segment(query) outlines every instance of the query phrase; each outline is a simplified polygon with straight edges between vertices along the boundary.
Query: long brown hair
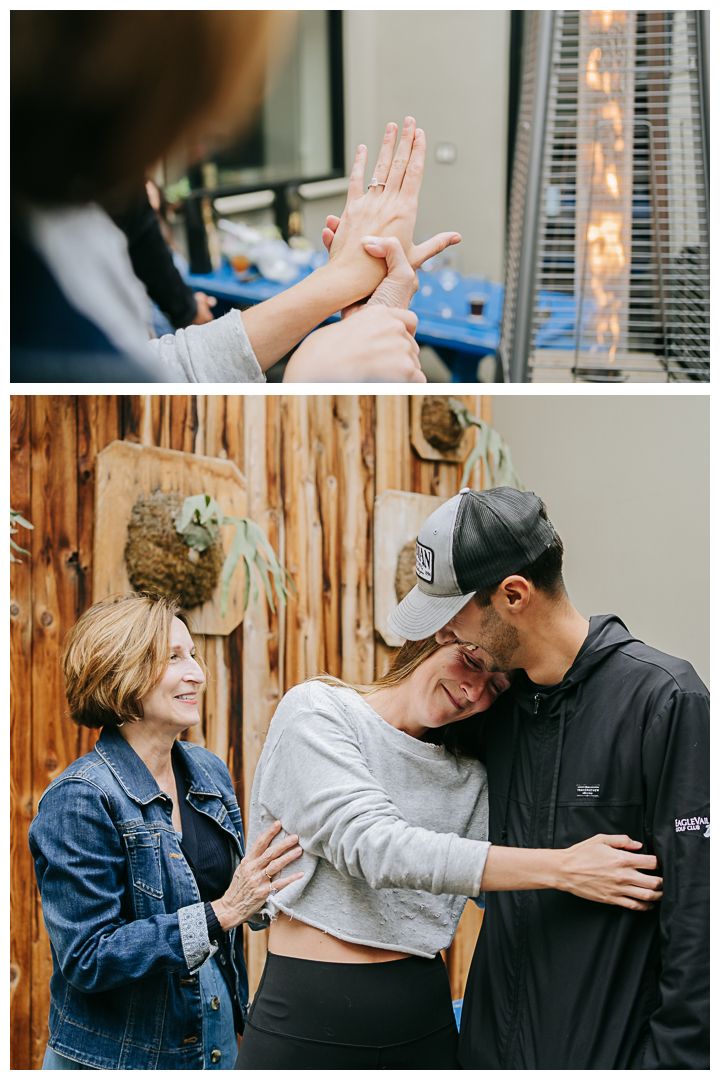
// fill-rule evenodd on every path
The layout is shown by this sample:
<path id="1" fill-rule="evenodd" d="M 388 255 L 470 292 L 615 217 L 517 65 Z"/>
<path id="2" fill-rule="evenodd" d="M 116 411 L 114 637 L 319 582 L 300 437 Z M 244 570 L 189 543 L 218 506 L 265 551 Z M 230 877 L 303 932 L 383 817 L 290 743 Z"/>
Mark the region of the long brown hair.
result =
<path id="1" fill-rule="evenodd" d="M 322 681 L 330 685 L 349 687 L 364 697 L 378 690 L 398 686 L 411 676 L 416 669 L 440 649 L 449 646 L 441 645 L 433 637 L 416 641 L 406 641 L 393 656 L 388 670 L 371 684 L 352 684 L 328 675 L 317 676 L 315 681 Z M 482 713 L 427 731 L 424 740 L 444 747 L 456 756 L 467 756 L 476 758 L 480 757 L 480 744 L 484 722 Z"/>
<path id="2" fill-rule="evenodd" d="M 11 12 L 11 186 L 13 194 L 44 204 L 112 200 L 142 182 L 147 169 L 178 146 L 241 130 L 250 122 L 262 99 L 270 37 L 276 50 L 293 28 L 292 12 L 214 10 L 16 10 Z"/>

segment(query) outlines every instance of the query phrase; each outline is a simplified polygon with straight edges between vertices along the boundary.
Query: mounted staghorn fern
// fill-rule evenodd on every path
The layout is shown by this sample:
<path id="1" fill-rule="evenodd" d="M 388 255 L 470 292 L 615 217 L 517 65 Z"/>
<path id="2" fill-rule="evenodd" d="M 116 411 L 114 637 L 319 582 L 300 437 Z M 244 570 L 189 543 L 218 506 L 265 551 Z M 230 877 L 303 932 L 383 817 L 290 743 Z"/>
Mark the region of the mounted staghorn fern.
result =
<path id="1" fill-rule="evenodd" d="M 512 463 L 511 452 L 506 442 L 497 431 L 484 421 L 471 414 L 466 406 L 456 399 L 450 397 L 448 402 L 463 430 L 473 425 L 479 429 L 476 444 L 466 460 L 460 485 L 461 488 L 465 487 L 473 468 L 479 459 L 485 465 L 485 476 L 489 480 L 488 487 L 499 487 L 506 486 L 524 490 Z"/>
<path id="2" fill-rule="evenodd" d="M 245 567 L 245 583 L 244 608 L 248 606 L 251 587 L 253 603 L 256 608 L 259 594 L 256 578 L 252 571 L 253 564 L 261 579 L 270 609 L 275 612 L 270 577 L 280 604 L 287 604 L 288 594 L 286 582 L 297 597 L 297 591 L 287 570 L 278 559 L 263 530 L 251 519 L 226 516 L 215 499 L 205 494 L 186 498 L 180 510 L 174 517 L 175 528 L 192 552 L 203 552 L 214 543 L 221 527 L 230 524 L 235 525 L 234 538 L 222 569 L 221 617 L 225 617 L 231 578 L 242 556 Z"/>
<path id="3" fill-rule="evenodd" d="M 17 533 L 18 529 L 13 527 L 15 524 L 20 525 L 25 528 L 30 530 L 35 529 L 33 525 L 23 518 L 21 514 L 11 508 L 10 511 L 10 530 L 11 536 L 10 543 L 11 547 L 10 554 L 10 562 L 23 562 L 13 554 L 13 550 L 19 553 L 29 555 L 30 552 L 22 548 L 12 539 L 12 535 Z"/>

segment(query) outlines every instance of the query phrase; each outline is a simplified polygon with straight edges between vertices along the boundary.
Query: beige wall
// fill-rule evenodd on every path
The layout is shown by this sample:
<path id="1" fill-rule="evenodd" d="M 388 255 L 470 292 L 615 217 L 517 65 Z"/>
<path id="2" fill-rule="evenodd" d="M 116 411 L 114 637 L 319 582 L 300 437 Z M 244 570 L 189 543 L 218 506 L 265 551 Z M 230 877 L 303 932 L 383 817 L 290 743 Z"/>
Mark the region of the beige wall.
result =
<path id="1" fill-rule="evenodd" d="M 494 395 L 494 424 L 508 442 L 522 483 L 545 500 L 552 521 L 566 546 L 565 580 L 573 603 L 586 616 L 611 612 L 620 616 L 633 634 L 657 648 L 690 661 L 707 684 L 709 677 L 709 400 L 707 396 L 528 396 Z"/>
<path id="2" fill-rule="evenodd" d="M 370 150 L 369 170 L 374 162 L 386 123 L 393 119 L 401 125 L 405 115 L 413 115 L 426 132 L 429 150 L 415 240 L 453 228 L 463 233 L 463 243 L 457 248 L 458 270 L 503 281 L 509 42 L 509 11 L 344 11 L 345 70 L 346 166 L 349 170 L 359 143 L 365 143 Z M 333 198 L 305 206 L 306 232 L 314 240 L 328 213 L 341 213 L 344 199 Z M 454 143 L 458 154 L 454 164 L 438 164 L 434 157 L 436 143 Z"/>

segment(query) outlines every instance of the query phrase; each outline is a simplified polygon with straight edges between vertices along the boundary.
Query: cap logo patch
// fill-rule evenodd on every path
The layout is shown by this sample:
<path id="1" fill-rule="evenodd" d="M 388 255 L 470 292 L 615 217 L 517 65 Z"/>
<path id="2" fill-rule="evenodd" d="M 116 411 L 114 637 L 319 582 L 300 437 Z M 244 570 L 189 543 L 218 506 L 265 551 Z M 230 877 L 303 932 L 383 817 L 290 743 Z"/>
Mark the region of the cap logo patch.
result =
<path id="1" fill-rule="evenodd" d="M 416 546 L 416 576 L 425 582 L 432 583 L 434 576 L 434 552 L 417 541 Z"/>

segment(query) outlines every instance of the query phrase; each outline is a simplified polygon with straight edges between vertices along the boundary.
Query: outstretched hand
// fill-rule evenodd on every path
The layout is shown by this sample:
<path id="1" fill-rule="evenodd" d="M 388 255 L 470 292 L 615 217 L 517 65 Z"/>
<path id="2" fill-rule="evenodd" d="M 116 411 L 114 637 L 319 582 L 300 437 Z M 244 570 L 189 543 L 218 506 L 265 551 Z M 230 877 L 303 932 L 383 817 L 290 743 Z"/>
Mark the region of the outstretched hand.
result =
<path id="1" fill-rule="evenodd" d="M 379 183 L 365 191 L 364 182 L 368 155 L 367 146 L 359 145 L 351 173 L 346 204 L 341 219 L 333 219 L 332 237 L 324 237 L 329 250 L 329 266 L 337 277 L 345 283 L 350 302 L 355 302 L 372 294 L 383 277 L 382 264 L 368 257 L 362 246 L 362 236 L 397 237 L 405 253 L 416 258 L 413 236 L 424 169 L 426 150 L 425 133 L 415 125 L 413 117 L 406 117 L 396 153 L 393 155 L 398 126 L 391 122 L 387 125 L 381 148 L 372 175 Z M 431 254 L 429 246 L 421 262 Z"/>

